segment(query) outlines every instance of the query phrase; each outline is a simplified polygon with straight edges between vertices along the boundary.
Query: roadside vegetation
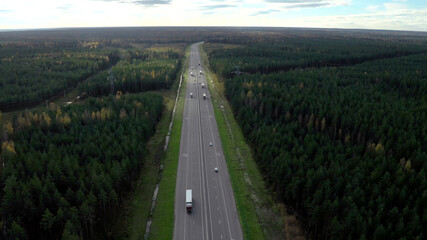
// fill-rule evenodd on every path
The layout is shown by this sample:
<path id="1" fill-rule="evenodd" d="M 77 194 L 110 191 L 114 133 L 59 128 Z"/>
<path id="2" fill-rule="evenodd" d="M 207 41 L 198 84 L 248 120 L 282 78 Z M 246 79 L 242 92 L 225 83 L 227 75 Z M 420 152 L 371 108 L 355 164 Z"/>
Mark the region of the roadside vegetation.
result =
<path id="1" fill-rule="evenodd" d="M 311 36 L 297 41 L 292 38 L 279 37 L 262 41 L 258 38 L 243 38 L 239 40 L 206 43 L 205 47 L 213 70 L 224 78 L 225 94 L 232 107 L 233 114 L 253 152 L 257 165 L 270 189 L 278 200 L 284 202 L 287 209 L 298 214 L 308 237 L 331 239 L 422 239 L 426 236 L 425 206 L 427 158 L 427 135 L 425 124 L 416 124 L 426 122 L 427 91 L 426 76 L 427 49 L 420 39 L 397 40 L 391 33 L 390 38 L 372 39 L 349 38 L 345 39 L 348 44 L 339 44 L 340 39 Z M 228 44 L 222 49 L 222 43 L 236 43 L 240 46 L 230 49 Z"/>
<path id="2" fill-rule="evenodd" d="M 176 107 L 176 111 L 170 136 L 169 143 L 163 163 L 163 171 L 161 180 L 159 185 L 159 189 L 156 206 L 153 213 L 153 219 L 150 232 L 149 239 L 173 239 L 174 219 L 174 212 L 175 196 L 176 180 L 180 147 L 181 133 L 186 90 L 188 71 L 188 65 L 190 50 L 188 47 L 185 53 L 185 61 L 183 65 L 183 79 L 181 88 Z"/>

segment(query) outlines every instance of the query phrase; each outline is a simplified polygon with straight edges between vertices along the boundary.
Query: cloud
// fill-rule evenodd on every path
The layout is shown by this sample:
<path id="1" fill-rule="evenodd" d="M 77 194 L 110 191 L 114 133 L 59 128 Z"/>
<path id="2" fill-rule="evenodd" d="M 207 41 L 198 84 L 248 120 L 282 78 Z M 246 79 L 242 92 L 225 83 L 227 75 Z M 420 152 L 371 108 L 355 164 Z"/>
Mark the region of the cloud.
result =
<path id="1" fill-rule="evenodd" d="M 405 4 L 395 3 L 384 3 L 384 6 L 386 10 L 392 11 L 405 9 L 407 8 Z"/>
<path id="2" fill-rule="evenodd" d="M 377 12 L 380 6 L 378 5 L 368 5 L 365 9 L 370 12 Z"/>
<path id="3" fill-rule="evenodd" d="M 265 2 L 276 3 L 310 3 L 317 2 L 321 2 L 324 0 L 265 0 Z"/>
<path id="4" fill-rule="evenodd" d="M 219 4 L 217 5 L 206 5 L 201 7 L 200 10 L 206 11 L 211 10 L 225 8 L 231 8 L 236 7 L 236 5 L 224 4 Z"/>
<path id="5" fill-rule="evenodd" d="M 139 5 L 146 6 L 164 5 L 171 4 L 172 2 L 172 0 L 91 0 L 93 1 L 112 2 L 122 3 Z"/>
<path id="6" fill-rule="evenodd" d="M 157 5 L 164 5 L 169 4 L 173 1 L 171 0 L 138 0 L 130 2 L 138 5 L 152 6 Z"/>
<path id="7" fill-rule="evenodd" d="M 281 12 L 278 10 L 270 9 L 268 10 L 263 10 L 256 12 L 252 14 L 251 15 L 251 16 L 255 16 L 269 14 L 276 12 Z"/>
<path id="8" fill-rule="evenodd" d="M 282 5 L 285 9 L 310 8 L 327 7 L 340 6 L 349 5 L 351 1 L 352 0 L 264 0 L 265 2 L 274 4 L 278 4 Z"/>
<path id="9" fill-rule="evenodd" d="M 310 27 L 333 28 L 342 28 L 365 29 L 378 29 L 401 30 L 408 30 L 427 31 L 427 9 L 403 9 L 399 10 L 386 10 L 373 13 L 361 14 L 338 15 L 332 16 L 304 17 L 295 19 L 292 20 L 298 23 L 297 27 Z"/>
<path id="10" fill-rule="evenodd" d="M 333 4 L 326 2 L 310 2 L 306 3 L 300 3 L 288 5 L 287 5 L 283 7 L 287 9 L 304 8 L 314 8 L 321 7 L 334 6 Z"/>
<path id="11" fill-rule="evenodd" d="M 72 9 L 72 5 L 68 4 L 66 4 L 64 5 L 58 6 L 57 9 L 65 11 L 67 11 L 71 9 Z"/>

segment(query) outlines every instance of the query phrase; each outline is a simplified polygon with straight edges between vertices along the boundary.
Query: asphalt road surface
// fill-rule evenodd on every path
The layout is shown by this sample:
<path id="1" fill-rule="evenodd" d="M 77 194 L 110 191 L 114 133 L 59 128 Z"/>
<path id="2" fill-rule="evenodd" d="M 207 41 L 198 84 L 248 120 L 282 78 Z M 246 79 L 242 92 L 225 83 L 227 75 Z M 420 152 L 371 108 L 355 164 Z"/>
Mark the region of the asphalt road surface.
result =
<path id="1" fill-rule="evenodd" d="M 224 157 L 217 126 L 205 76 L 202 69 L 198 48 L 201 43 L 191 45 L 191 54 L 189 67 L 182 128 L 175 198 L 175 213 L 174 240 L 214 240 L 229 239 L 241 240 L 243 237 L 227 167 Z M 189 215 L 186 210 L 186 189 L 192 189 L 193 211 Z M 206 100 L 202 97 L 206 93 Z M 194 97 L 189 97 L 191 92 Z M 218 167 L 218 172 L 213 171 Z"/>

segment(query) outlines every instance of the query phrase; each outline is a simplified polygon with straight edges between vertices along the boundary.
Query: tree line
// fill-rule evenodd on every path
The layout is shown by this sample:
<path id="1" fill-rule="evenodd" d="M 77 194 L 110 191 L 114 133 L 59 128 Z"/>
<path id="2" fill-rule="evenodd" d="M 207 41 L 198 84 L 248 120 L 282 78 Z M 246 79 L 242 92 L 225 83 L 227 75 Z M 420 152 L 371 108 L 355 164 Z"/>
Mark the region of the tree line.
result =
<path id="1" fill-rule="evenodd" d="M 237 47 L 225 48 L 221 49 L 216 47 L 215 43 L 207 44 L 205 48 L 208 53 L 210 59 L 210 65 L 214 71 L 226 77 L 231 77 L 236 70 L 247 73 L 267 73 L 279 71 L 286 71 L 298 68 L 313 68 L 333 66 L 343 66 L 352 65 L 375 59 L 395 57 L 427 52 L 427 47 L 423 44 L 392 42 L 382 40 L 362 39 L 300 38 L 302 37 L 294 38 L 289 38 L 276 40 L 275 42 L 253 42 L 247 45 L 237 45 Z"/>

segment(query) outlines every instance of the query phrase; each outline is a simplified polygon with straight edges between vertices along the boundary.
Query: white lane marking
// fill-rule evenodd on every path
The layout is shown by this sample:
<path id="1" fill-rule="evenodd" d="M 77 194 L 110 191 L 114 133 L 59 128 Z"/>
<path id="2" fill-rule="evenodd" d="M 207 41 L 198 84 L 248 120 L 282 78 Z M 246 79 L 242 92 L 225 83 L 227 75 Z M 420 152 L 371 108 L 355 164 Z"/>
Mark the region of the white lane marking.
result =
<path id="1" fill-rule="evenodd" d="M 198 182 L 200 183 L 200 193 L 202 193 L 201 199 L 202 197 L 202 203 L 201 203 L 203 207 L 202 208 L 204 211 L 204 217 L 203 219 L 203 214 L 201 214 L 202 218 L 202 231 L 203 239 L 205 239 L 205 232 L 204 227 L 206 227 L 206 238 L 209 239 L 208 226 L 207 211 L 205 182 L 204 171 L 201 170 L 205 167 L 202 167 L 203 163 L 203 156 L 204 158 L 202 151 L 200 151 L 200 161 L 199 170 L 201 175 L 202 181 Z M 203 148 L 202 144 L 201 133 L 202 129 L 200 115 L 200 100 L 199 95 L 200 97 L 200 92 L 198 88 L 197 89 L 197 97 L 198 101 L 195 103 L 197 107 L 196 108 L 197 116 L 198 120 L 197 122 L 199 133 L 199 139 L 198 143 L 200 144 L 200 148 Z M 211 221 L 211 226 L 212 224 L 212 219 Z M 197 80 L 197 75 L 196 78 Z"/>
<path id="2" fill-rule="evenodd" d="M 209 186 L 209 181 L 207 176 L 206 178 L 206 167 L 207 165 L 205 164 L 206 158 L 204 157 L 202 133 L 203 130 L 201 124 L 201 116 L 200 101 L 201 100 L 197 101 L 198 124 L 200 132 L 199 137 L 199 142 L 201 146 L 201 151 L 200 152 L 201 156 L 200 161 L 201 159 L 202 171 L 202 182 L 203 186 Z M 203 195 L 205 198 L 207 193 L 207 205 L 205 202 L 204 206 L 206 222 L 207 239 L 209 239 L 209 231 L 207 217 L 208 213 L 207 210 L 209 210 L 209 215 L 211 231 L 211 236 L 213 240 L 213 232 L 212 219 L 211 212 L 212 212 L 211 208 L 209 192 L 209 189 L 207 189 L 203 188 Z M 199 98 L 201 89 L 197 88 L 197 94 L 198 100 Z M 199 63 L 201 61 L 200 57 L 199 59 Z M 199 78 L 198 79 L 196 75 L 197 82 Z"/>
<path id="3" fill-rule="evenodd" d="M 225 197 L 223 184 L 221 174 L 219 174 L 220 185 L 221 187 L 221 191 L 223 199 L 224 207 L 226 215 L 227 222 L 230 238 L 231 239 L 232 239 L 232 235 L 231 230 L 230 221 L 227 207 Z M 215 139 L 212 137 L 214 136 L 211 118 L 208 118 L 210 129 L 211 134 L 213 143 L 214 151 L 217 152 L 217 148 L 216 150 L 217 144 L 215 143 Z M 218 166 L 219 166 L 219 162 L 216 154 L 215 153 L 215 158 L 217 165 Z M 205 104 L 206 104 L 208 111 L 212 109 L 210 108 L 209 107 L 208 102 L 207 100 Z M 221 149 L 220 146 L 219 149 Z M 232 196 L 231 199 L 233 199 Z M 224 161 L 225 163 L 225 158 Z M 240 225 L 240 222 L 239 223 Z"/>

